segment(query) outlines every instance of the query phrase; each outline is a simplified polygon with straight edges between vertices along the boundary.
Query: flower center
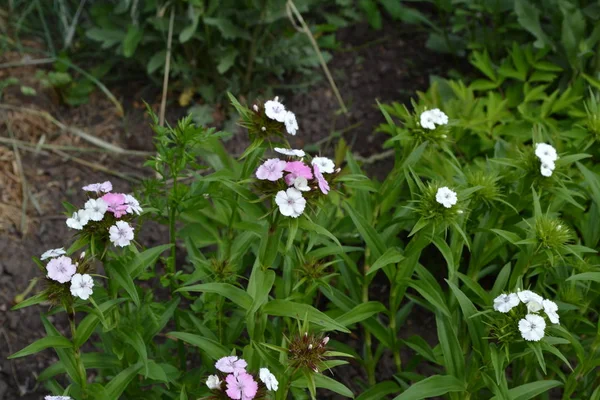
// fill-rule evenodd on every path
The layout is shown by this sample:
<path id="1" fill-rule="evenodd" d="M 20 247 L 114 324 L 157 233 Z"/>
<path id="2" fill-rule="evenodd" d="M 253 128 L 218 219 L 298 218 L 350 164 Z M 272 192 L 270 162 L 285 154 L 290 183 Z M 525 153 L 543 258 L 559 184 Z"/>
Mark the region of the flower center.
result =
<path id="1" fill-rule="evenodd" d="M 531 330 L 532 330 L 536 329 L 536 325 L 535 324 L 531 324 Z"/>
<path id="2" fill-rule="evenodd" d="M 290 206 L 291 205 L 295 202 L 291 199 L 288 199 L 287 202 Z"/>

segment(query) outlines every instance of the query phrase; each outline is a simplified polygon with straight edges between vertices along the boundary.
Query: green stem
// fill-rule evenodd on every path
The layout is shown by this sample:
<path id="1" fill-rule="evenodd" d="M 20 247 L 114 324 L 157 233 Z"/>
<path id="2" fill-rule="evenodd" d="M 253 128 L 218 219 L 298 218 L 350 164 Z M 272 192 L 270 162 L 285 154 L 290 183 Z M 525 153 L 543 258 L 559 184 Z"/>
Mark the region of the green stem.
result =
<path id="1" fill-rule="evenodd" d="M 85 368 L 81 360 L 81 355 L 79 346 L 74 346 L 73 348 L 75 361 L 79 375 L 81 387 L 82 387 L 82 398 L 85 399 L 88 397 L 86 388 L 87 380 Z M 75 311 L 72 303 L 69 308 L 69 313 L 68 315 L 71 333 L 72 340 L 74 343 L 76 336 L 75 315 Z"/>
<path id="2" fill-rule="evenodd" d="M 365 363 L 369 386 L 370 387 L 374 386 L 376 382 L 375 377 L 375 368 L 373 355 L 372 350 L 372 338 L 371 334 L 366 327 L 363 327 L 364 331 L 365 343 Z M 367 273 L 370 267 L 366 261 L 364 267 L 364 272 L 362 298 L 362 302 L 366 304 L 369 300 L 369 289 L 370 279 Z M 370 251 L 368 247 L 365 252 L 365 259 L 368 259 Z"/>
<path id="3" fill-rule="evenodd" d="M 389 325 L 392 336 L 391 338 L 392 342 L 392 350 L 397 373 L 400 373 L 402 370 L 402 365 L 397 335 L 397 301 L 395 297 L 394 282 L 392 282 L 392 287 L 390 301 L 390 316 L 389 314 L 390 321 Z"/>

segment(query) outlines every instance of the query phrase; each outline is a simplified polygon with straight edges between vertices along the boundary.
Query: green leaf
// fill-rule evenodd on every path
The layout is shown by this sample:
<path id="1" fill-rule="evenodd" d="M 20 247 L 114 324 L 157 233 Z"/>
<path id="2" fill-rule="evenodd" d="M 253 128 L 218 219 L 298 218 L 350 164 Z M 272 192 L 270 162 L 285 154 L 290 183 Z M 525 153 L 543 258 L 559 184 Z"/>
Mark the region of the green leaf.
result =
<path id="1" fill-rule="evenodd" d="M 13 311 L 34 305 L 41 303 L 47 300 L 47 293 L 48 292 L 44 291 L 40 293 L 39 293 L 24 300 L 18 303 L 10 309 Z"/>
<path id="2" fill-rule="evenodd" d="M 334 235 L 328 230 L 320 225 L 315 223 L 305 214 L 303 218 L 299 220 L 299 227 L 307 231 L 312 231 L 329 238 L 341 248 L 341 244 L 335 235 Z"/>
<path id="3" fill-rule="evenodd" d="M 138 27 L 139 26 L 134 25 L 130 25 L 123 41 L 123 52 L 124 56 L 128 58 L 133 56 L 137 47 L 143 36 L 143 30 Z"/>
<path id="4" fill-rule="evenodd" d="M 221 75 L 228 71 L 234 64 L 235 60 L 239 53 L 237 49 L 233 48 L 229 48 L 228 50 L 223 53 L 221 57 L 217 66 L 217 70 Z"/>
<path id="5" fill-rule="evenodd" d="M 480 319 L 472 317 L 478 313 L 478 311 L 469 298 L 453 283 L 446 279 L 446 281 L 457 299 L 461 308 L 463 316 L 470 334 L 472 344 L 477 351 L 482 354 L 487 354 L 487 346 L 483 338 L 486 336 L 483 324 Z"/>
<path id="6" fill-rule="evenodd" d="M 287 317 L 302 320 L 307 317 L 310 322 L 321 326 L 327 330 L 335 330 L 348 333 L 350 332 L 346 327 L 315 308 L 307 304 L 294 302 L 286 300 L 272 300 L 263 306 L 262 311 L 266 314 L 274 316 Z"/>
<path id="7" fill-rule="evenodd" d="M 81 360 L 86 369 L 104 369 L 119 368 L 121 367 L 121 363 L 116 356 L 104 353 L 83 353 L 81 356 Z M 59 360 L 59 361 L 51 365 L 39 374 L 38 381 L 45 381 L 55 376 L 66 372 L 66 368 L 63 362 Z"/>
<path id="8" fill-rule="evenodd" d="M 540 21 L 540 11 L 528 0 L 515 0 L 515 12 L 518 18 L 518 21 L 522 27 L 536 37 L 535 47 L 540 48 L 547 46 L 554 47 L 551 41 L 543 30 Z"/>
<path id="9" fill-rule="evenodd" d="M 336 318 L 336 321 L 344 326 L 348 326 L 367 319 L 376 314 L 381 313 L 386 311 L 386 307 L 379 302 L 375 301 L 370 301 L 368 302 L 359 304 L 351 310 L 340 316 Z"/>
<path id="10" fill-rule="evenodd" d="M 375 259 L 379 258 L 386 252 L 386 247 L 382 238 L 373 227 L 372 224 L 368 223 L 363 216 L 359 215 L 349 203 L 344 202 L 344 208 L 348 213 L 361 236 L 369 247 Z"/>
<path id="11" fill-rule="evenodd" d="M 81 321 L 77 327 L 76 331 L 76 335 L 74 339 L 74 343 L 75 347 L 80 347 L 87 341 L 94 331 L 97 325 L 100 321 L 100 317 L 96 313 L 91 313 L 84 317 Z M 121 303 L 127 300 L 120 298 L 107 301 L 101 304 L 98 308 L 99 308 L 98 312 L 105 313 L 120 303 Z"/>
<path id="12" fill-rule="evenodd" d="M 176 292 L 193 292 L 216 293 L 228 299 L 246 310 L 250 309 L 252 307 L 253 299 L 250 295 L 243 290 L 227 283 L 207 283 L 205 284 L 200 284 L 182 287 L 176 290 Z"/>
<path id="13" fill-rule="evenodd" d="M 385 253 L 381 255 L 369 269 L 366 275 L 370 275 L 374 273 L 378 270 L 386 266 L 391 264 L 395 264 L 401 261 L 404 257 L 397 248 L 389 248 Z"/>
<path id="14" fill-rule="evenodd" d="M 465 390 L 465 385 L 453 376 L 435 375 L 411 385 L 406 391 L 395 397 L 394 400 L 419 400 L 443 395 L 449 392 L 461 392 Z"/>
<path id="15" fill-rule="evenodd" d="M 576 164 L 584 176 L 585 178 L 585 183 L 589 186 L 592 196 L 593 200 L 595 201 L 598 206 L 600 206 L 600 178 L 598 175 L 591 171 L 582 164 L 578 162 Z"/>
<path id="16" fill-rule="evenodd" d="M 563 385 L 563 383 L 559 381 L 551 380 L 544 380 L 525 384 L 509 390 L 509 393 L 511 400 L 527 400 L 532 399 L 541 394 L 544 393 L 553 388 Z M 499 400 L 495 395 L 489 400 Z"/>
<path id="17" fill-rule="evenodd" d="M 218 18 L 205 17 L 203 20 L 205 24 L 210 26 L 215 27 L 220 31 L 224 39 L 232 39 L 241 38 L 247 40 L 251 40 L 250 34 L 245 30 L 233 24 L 230 19 L 224 18 Z"/>
<path id="18" fill-rule="evenodd" d="M 442 352 L 446 369 L 449 374 L 459 379 L 463 379 L 465 372 L 465 359 L 455 330 L 449 318 L 436 312 L 436 321 L 438 338 Z"/>
<path id="19" fill-rule="evenodd" d="M 112 278 L 128 293 L 131 299 L 136 305 L 138 308 L 140 305 L 140 299 L 134 281 L 125 268 L 122 268 L 122 265 L 118 264 L 111 264 L 109 269 L 109 273 Z"/>
<path id="20" fill-rule="evenodd" d="M 133 261 L 126 266 L 126 268 L 130 276 L 134 279 L 139 276 L 142 272 L 155 263 L 158 257 L 165 251 L 171 248 L 172 244 L 164 244 L 146 250 L 136 255 Z"/>
<path id="21" fill-rule="evenodd" d="M 292 382 L 292 387 L 304 388 L 308 388 L 310 391 L 311 385 L 319 388 L 323 388 L 334 392 L 346 397 L 355 398 L 351 390 L 341 383 L 322 374 L 317 374 L 310 372 L 306 374 Z M 310 379 L 314 380 L 311 383 Z"/>
<path id="22" fill-rule="evenodd" d="M 118 399 L 131 381 L 137 374 L 143 366 L 142 362 L 137 362 L 139 363 L 133 365 L 122 371 L 117 375 L 109 382 L 105 385 L 106 393 L 110 399 Z"/>
<path id="23" fill-rule="evenodd" d="M 386 396 L 396 393 L 401 389 L 398 384 L 392 381 L 383 381 L 371 387 L 360 394 L 355 400 L 378 400 L 382 399 L 387 398 Z"/>
<path id="24" fill-rule="evenodd" d="M 363 11 L 365 12 L 368 22 L 374 29 L 379 30 L 382 28 L 382 17 L 380 12 L 378 8 L 377 2 L 370 0 L 360 0 L 359 4 Z"/>
<path id="25" fill-rule="evenodd" d="M 567 278 L 567 281 L 589 281 L 600 282 L 600 272 L 585 272 L 578 274 L 574 275 Z"/>
<path id="26" fill-rule="evenodd" d="M 226 347 L 222 345 L 217 341 L 198 335 L 190 333 L 182 332 L 169 332 L 166 336 L 172 337 L 193 345 L 199 348 L 209 357 L 214 360 L 216 360 L 229 354 L 231 350 Z"/>
<path id="27" fill-rule="evenodd" d="M 9 359 L 13 359 L 22 357 L 37 353 L 48 348 L 60 349 L 63 348 L 72 348 L 73 346 L 72 342 L 66 338 L 62 336 L 48 336 L 38 340 L 13 354 L 7 357 Z"/>

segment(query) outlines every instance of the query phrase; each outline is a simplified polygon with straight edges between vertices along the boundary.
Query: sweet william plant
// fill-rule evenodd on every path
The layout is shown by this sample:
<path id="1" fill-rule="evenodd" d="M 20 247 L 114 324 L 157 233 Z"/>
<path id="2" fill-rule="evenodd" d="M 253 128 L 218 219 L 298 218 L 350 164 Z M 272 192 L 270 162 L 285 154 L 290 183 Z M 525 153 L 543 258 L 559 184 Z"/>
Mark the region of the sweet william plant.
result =
<path id="1" fill-rule="evenodd" d="M 145 164 L 156 173 L 135 196 L 116 192 L 108 182 L 90 185 L 82 193 L 82 210 L 68 204 L 68 225 L 75 231 L 75 241 L 34 259 L 40 270 L 41 292 L 15 305 L 14 309 L 41 304 L 46 336 L 10 357 L 23 357 L 51 347 L 60 360 L 39 374 L 52 399 L 279 399 L 331 398 L 333 394 L 360 399 L 421 399 L 439 396 L 451 399 L 599 398 L 598 357 L 598 259 L 596 252 L 600 234 L 591 221 L 598 220 L 600 178 L 587 146 L 532 125 L 526 136 L 497 136 L 492 147 L 486 142 L 462 144 L 471 122 L 456 118 L 444 101 L 428 92 L 413 103 L 414 111 L 395 105 L 380 106 L 387 122 L 381 127 L 395 156 L 395 167 L 382 182 L 369 179 L 342 140 L 335 149 L 322 148 L 318 155 L 290 147 L 287 137 L 302 134 L 302 122 L 278 98 L 246 106 L 230 97 L 252 142 L 238 159 L 227 153 L 217 132 L 193 125 L 189 117 L 166 129 L 154 123 L 157 154 Z M 169 226 L 167 243 L 146 250 L 135 239 L 149 218 Z M 416 333 L 435 332 L 435 337 L 407 334 L 406 323 L 422 319 L 430 314 L 431 325 Z M 71 329 L 64 334 L 46 316 L 65 313 Z"/>

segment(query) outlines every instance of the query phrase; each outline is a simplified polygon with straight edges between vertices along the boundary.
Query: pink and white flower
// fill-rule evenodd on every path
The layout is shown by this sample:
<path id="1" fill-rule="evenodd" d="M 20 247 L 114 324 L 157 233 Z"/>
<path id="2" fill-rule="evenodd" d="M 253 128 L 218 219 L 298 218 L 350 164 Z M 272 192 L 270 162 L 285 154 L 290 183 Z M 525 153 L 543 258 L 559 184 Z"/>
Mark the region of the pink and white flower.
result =
<path id="1" fill-rule="evenodd" d="M 326 157 L 314 157 L 311 162 L 313 166 L 318 164 L 319 170 L 323 173 L 333 173 L 335 169 L 335 165 L 333 161 L 330 159 Z"/>
<path id="2" fill-rule="evenodd" d="M 264 103 L 265 112 L 266 116 L 271 119 L 284 123 L 286 115 L 286 110 L 283 104 L 278 101 L 278 96 L 274 100 L 270 100 Z"/>
<path id="3" fill-rule="evenodd" d="M 103 199 L 99 198 L 100 199 L 91 199 L 86 202 L 84 206 L 87 213 L 89 219 L 93 221 L 101 221 L 108 208 L 107 203 Z"/>
<path id="4" fill-rule="evenodd" d="M 96 183 L 87 185 L 82 188 L 85 191 L 91 192 L 95 192 L 96 194 L 103 193 L 107 193 L 112 191 L 113 187 L 112 188 L 112 184 L 110 181 L 106 181 L 102 183 Z"/>
<path id="5" fill-rule="evenodd" d="M 288 156 L 303 157 L 305 156 L 305 152 L 302 150 L 294 149 L 290 149 L 280 148 L 274 147 L 274 151 Z"/>
<path id="6" fill-rule="evenodd" d="M 280 213 L 285 216 L 296 218 L 300 216 L 303 212 L 305 208 L 306 201 L 303 197 L 301 192 L 294 188 L 289 188 L 285 191 L 279 191 L 276 196 L 275 201 L 279 208 Z"/>
<path id="7" fill-rule="evenodd" d="M 87 300 L 93 292 L 92 287 L 93 289 L 94 284 L 93 280 L 91 276 L 87 274 L 80 274 L 76 273 L 71 279 L 71 284 L 70 289 L 72 296 Z"/>
<path id="8" fill-rule="evenodd" d="M 293 161 L 291 162 L 287 162 L 285 166 L 284 171 L 285 171 L 290 173 L 285 176 L 285 180 L 288 186 L 293 186 L 294 182 L 297 177 L 303 177 L 307 179 L 312 179 L 313 175 L 310 167 L 305 164 L 301 161 Z"/>
<path id="9" fill-rule="evenodd" d="M 52 249 L 48 250 L 41 255 L 40 260 L 45 260 L 49 258 L 53 258 L 66 254 L 66 251 L 62 248 L 58 248 L 56 249 Z"/>
<path id="10" fill-rule="evenodd" d="M 117 218 L 119 218 L 127 213 L 128 206 L 126 203 L 126 198 L 124 194 L 120 193 L 108 193 L 100 198 L 107 204 L 107 210 L 113 214 Z"/>
<path id="11" fill-rule="evenodd" d="M 60 283 L 64 283 L 69 282 L 76 271 L 76 267 L 70 258 L 65 256 L 60 256 L 49 261 L 46 267 L 49 278 L 56 281 Z"/>
<path id="12" fill-rule="evenodd" d="M 287 111 L 285 114 L 284 121 L 287 133 L 295 136 L 299 128 L 298 125 L 295 114 L 291 111 Z"/>
<path id="13" fill-rule="evenodd" d="M 236 375 L 231 374 L 226 377 L 226 381 L 227 385 L 226 393 L 231 399 L 238 400 L 249 400 L 253 399 L 256 395 L 258 390 L 258 384 L 254 380 L 252 376 L 244 371 L 240 374 Z"/>
<path id="14" fill-rule="evenodd" d="M 216 363 L 215 366 L 219 371 L 226 373 L 231 373 L 235 375 L 245 372 L 245 368 L 247 367 L 247 362 L 243 359 L 241 359 L 236 356 L 229 356 L 220 358 Z"/>
<path id="15" fill-rule="evenodd" d="M 125 199 L 126 211 L 129 215 L 134 213 L 138 215 L 143 211 L 138 201 L 134 196 L 127 194 L 125 194 Z"/>
<path id="16" fill-rule="evenodd" d="M 313 164 L 313 168 L 315 176 L 317 180 L 319 189 L 320 189 L 323 194 L 328 194 L 329 190 L 330 192 L 330 187 L 328 183 L 325 179 L 320 171 L 318 164 Z"/>
<path id="17" fill-rule="evenodd" d="M 216 375 L 211 375 L 207 378 L 206 383 L 207 387 L 212 390 L 220 390 L 221 388 L 221 382 L 218 376 Z"/>
<path id="18" fill-rule="evenodd" d="M 259 373 L 260 380 L 264 383 L 268 390 L 277 391 L 278 389 L 278 381 L 274 375 L 266 368 L 260 368 Z"/>
<path id="19" fill-rule="evenodd" d="M 256 172 L 256 177 L 261 180 L 277 181 L 283 177 L 283 172 L 286 166 L 286 162 L 277 158 L 273 158 L 266 161 L 260 166 L 258 168 Z"/>
<path id="20" fill-rule="evenodd" d="M 85 225 L 89 222 L 89 216 L 87 210 L 79 210 L 74 212 L 71 218 L 68 218 L 66 221 L 67 227 L 78 230 L 82 230 Z"/>
<path id="21" fill-rule="evenodd" d="M 117 221 L 115 225 L 111 226 L 109 230 L 109 238 L 112 243 L 116 246 L 124 247 L 129 245 L 134 238 L 134 233 L 133 229 L 127 222 L 123 221 Z"/>

